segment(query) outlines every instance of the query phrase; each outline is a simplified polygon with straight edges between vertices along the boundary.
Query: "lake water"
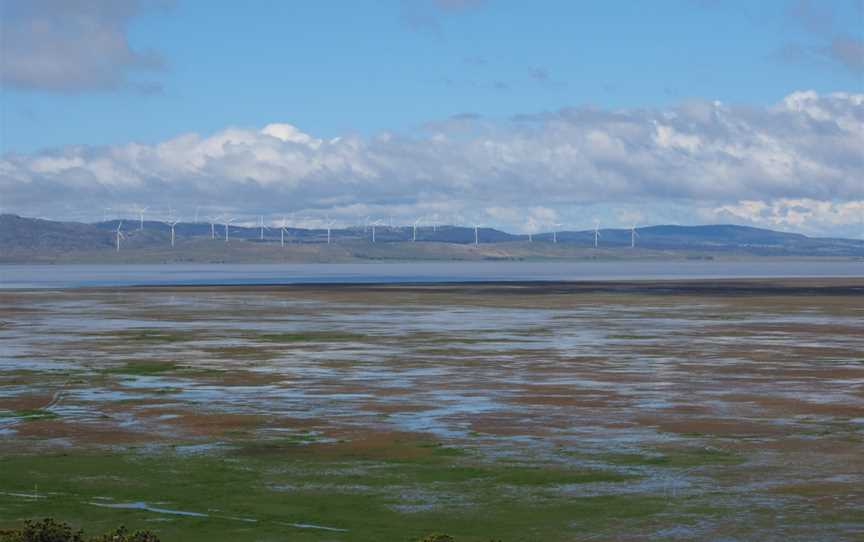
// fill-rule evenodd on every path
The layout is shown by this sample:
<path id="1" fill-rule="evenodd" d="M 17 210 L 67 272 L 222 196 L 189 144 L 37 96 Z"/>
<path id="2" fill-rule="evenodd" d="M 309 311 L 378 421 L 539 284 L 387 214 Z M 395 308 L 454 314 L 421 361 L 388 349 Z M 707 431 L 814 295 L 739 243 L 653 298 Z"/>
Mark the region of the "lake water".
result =
<path id="1" fill-rule="evenodd" d="M 196 264 L 154 265 L 0 265 L 0 289 L 93 287 L 98 286 L 240 284 L 362 283 L 377 283 L 509 281 L 640 280 L 718 278 L 864 277 L 864 261 L 828 262 L 800 261 L 756 261 L 734 262 L 698 261 L 655 262 L 627 261 L 621 262 L 451 262 L 334 264 Z"/>

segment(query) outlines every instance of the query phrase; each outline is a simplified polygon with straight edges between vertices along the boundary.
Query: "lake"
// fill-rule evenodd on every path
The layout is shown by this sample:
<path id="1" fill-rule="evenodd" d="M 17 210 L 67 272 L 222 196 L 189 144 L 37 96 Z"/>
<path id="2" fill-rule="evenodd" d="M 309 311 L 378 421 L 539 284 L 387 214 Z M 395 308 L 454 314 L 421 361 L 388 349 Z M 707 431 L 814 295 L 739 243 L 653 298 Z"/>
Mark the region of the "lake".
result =
<path id="1" fill-rule="evenodd" d="M 695 261 L 653 262 L 626 261 L 622 262 L 433 262 L 411 263 L 313 264 L 182 264 L 124 265 L 0 265 L 0 289 L 93 287 L 98 286 L 243 284 L 362 283 L 553 281 L 594 280 L 643 280 L 720 278 L 864 277 L 864 261 L 743 261 L 739 262 Z"/>

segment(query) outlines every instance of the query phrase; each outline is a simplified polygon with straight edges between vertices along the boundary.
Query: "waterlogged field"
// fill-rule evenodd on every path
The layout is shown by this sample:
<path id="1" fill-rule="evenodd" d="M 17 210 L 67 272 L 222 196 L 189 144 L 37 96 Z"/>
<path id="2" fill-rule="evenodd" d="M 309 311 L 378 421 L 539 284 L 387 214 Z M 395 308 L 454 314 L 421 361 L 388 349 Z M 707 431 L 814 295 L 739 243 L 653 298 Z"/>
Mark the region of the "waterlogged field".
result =
<path id="1" fill-rule="evenodd" d="M 864 280 L 807 280 L 762 283 L 445 285 L 147 288 L 0 292 L 0 484 L 0 528 L 48 515 L 100 532 L 119 524 L 157 531 L 165 541 L 400 541 L 445 531 L 461 541 L 686 540 L 854 540 L 864 538 Z"/>

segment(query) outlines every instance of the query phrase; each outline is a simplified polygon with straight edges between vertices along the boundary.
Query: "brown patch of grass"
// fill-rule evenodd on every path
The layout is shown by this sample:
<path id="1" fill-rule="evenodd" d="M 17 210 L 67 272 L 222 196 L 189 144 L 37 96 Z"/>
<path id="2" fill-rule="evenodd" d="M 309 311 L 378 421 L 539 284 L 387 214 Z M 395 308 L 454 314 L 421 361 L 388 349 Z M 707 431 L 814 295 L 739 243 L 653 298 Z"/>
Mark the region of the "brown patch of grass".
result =
<path id="1" fill-rule="evenodd" d="M 69 439 L 79 444 L 92 445 L 111 445 L 149 443 L 154 443 L 153 435 L 142 432 L 133 431 L 119 427 L 114 424 L 101 424 L 85 423 L 67 419 L 38 420 L 15 426 L 17 436 L 23 439 Z"/>

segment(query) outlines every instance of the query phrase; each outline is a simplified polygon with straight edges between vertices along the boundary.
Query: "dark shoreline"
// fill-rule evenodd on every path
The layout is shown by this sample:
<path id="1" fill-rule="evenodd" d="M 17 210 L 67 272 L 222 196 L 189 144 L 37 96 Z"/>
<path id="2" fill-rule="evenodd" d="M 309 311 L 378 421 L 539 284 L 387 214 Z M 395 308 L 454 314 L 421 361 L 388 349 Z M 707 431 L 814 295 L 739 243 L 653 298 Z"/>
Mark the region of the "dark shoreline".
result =
<path id="1" fill-rule="evenodd" d="M 864 277 L 840 277 L 836 278 L 682 279 L 663 280 L 557 281 L 496 281 L 364 283 L 337 282 L 327 283 L 160 285 L 148 285 L 113 287 L 84 287 L 76 290 L 106 291 L 106 289 L 139 291 L 143 290 L 173 292 L 191 291 L 246 292 L 291 291 L 305 292 L 432 293 L 453 293 L 499 295 L 582 294 L 589 293 L 678 294 L 769 295 L 845 295 L 864 296 Z"/>

